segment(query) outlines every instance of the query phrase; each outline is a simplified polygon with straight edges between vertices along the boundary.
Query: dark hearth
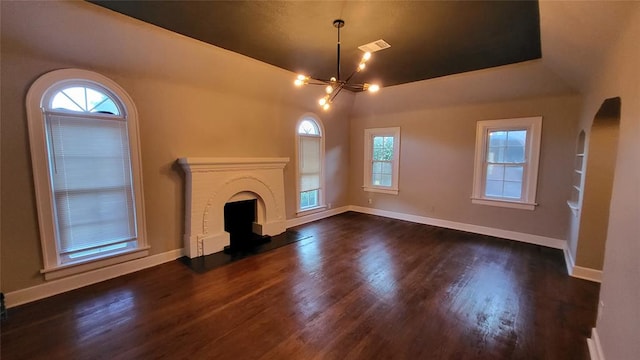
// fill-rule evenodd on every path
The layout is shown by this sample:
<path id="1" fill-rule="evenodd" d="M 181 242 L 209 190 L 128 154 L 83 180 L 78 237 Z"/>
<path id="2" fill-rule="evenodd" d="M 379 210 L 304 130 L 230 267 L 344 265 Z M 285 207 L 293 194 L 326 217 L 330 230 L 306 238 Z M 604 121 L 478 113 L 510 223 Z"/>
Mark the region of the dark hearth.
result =
<path id="1" fill-rule="evenodd" d="M 271 240 L 270 236 L 264 236 L 253 233 L 252 229 L 253 224 L 256 220 L 256 199 L 250 200 L 231 202 L 224 205 L 224 230 L 230 234 L 230 245 L 224 248 L 224 253 L 252 252 L 255 248 L 268 242 Z"/>

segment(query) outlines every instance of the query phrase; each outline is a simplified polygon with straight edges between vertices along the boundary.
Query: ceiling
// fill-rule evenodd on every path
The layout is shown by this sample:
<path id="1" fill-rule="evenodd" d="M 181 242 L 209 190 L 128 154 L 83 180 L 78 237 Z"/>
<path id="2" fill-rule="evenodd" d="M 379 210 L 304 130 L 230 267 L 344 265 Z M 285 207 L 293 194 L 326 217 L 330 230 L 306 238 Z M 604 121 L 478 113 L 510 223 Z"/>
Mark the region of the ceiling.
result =
<path id="1" fill-rule="evenodd" d="M 373 54 L 366 70 L 354 77 L 355 82 L 377 82 L 384 86 L 389 86 L 541 58 L 540 21 L 538 1 L 322 1 L 89 1 L 101 6 L 184 35 L 261 61 L 288 70 L 320 78 L 335 76 L 337 31 L 332 24 L 335 19 L 344 19 L 345 25 L 341 30 L 341 56 L 342 78 L 346 77 L 357 65 L 363 53 L 357 47 L 381 39 L 389 43 L 392 47 Z"/>

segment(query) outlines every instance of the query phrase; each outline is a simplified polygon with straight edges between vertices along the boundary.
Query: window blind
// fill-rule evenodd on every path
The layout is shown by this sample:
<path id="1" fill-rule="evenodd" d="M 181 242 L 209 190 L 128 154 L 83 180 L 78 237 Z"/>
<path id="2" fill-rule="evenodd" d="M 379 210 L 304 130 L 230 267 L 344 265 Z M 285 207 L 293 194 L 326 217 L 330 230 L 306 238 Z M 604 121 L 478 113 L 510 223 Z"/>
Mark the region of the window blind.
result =
<path id="1" fill-rule="evenodd" d="M 73 115 L 45 114 L 48 137 L 47 141 L 54 198 L 59 252 L 62 257 L 69 256 L 79 252 L 86 253 L 88 249 L 113 248 L 113 244 L 124 243 L 137 239 L 136 229 L 127 123 L 123 118 L 101 118 Z"/>
<path id="2" fill-rule="evenodd" d="M 300 191 L 302 192 L 321 188 L 320 187 L 320 175 L 321 170 L 320 157 L 320 152 L 321 138 L 316 136 L 302 136 L 301 134 L 300 139 Z"/>

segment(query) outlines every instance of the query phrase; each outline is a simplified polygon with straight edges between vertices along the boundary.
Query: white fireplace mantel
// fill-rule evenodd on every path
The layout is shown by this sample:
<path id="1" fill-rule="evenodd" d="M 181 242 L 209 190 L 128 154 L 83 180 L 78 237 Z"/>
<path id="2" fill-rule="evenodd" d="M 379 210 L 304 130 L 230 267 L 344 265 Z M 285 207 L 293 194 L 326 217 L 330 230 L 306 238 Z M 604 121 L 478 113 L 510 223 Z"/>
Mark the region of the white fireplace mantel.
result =
<path id="1" fill-rule="evenodd" d="M 253 229 L 255 233 L 262 235 L 278 235 L 286 230 L 284 186 L 284 169 L 290 158 L 230 158 L 186 157 L 177 160 L 186 173 L 185 214 L 185 225 L 184 246 L 186 255 L 192 258 L 220 251 L 229 243 L 229 233 L 224 231 L 224 206 L 227 202 L 250 198 L 257 199 L 257 214 Z"/>

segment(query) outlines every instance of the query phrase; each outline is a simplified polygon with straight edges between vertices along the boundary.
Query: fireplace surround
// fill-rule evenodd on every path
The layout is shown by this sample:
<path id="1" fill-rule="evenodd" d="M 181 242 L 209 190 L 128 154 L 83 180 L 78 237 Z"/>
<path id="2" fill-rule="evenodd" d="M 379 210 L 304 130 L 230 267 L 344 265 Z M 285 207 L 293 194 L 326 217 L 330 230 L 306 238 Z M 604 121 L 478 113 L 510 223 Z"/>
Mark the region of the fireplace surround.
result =
<path id="1" fill-rule="evenodd" d="M 185 157 L 177 160 L 186 173 L 185 196 L 185 221 L 184 248 L 186 257 L 193 258 L 221 251 L 230 243 L 230 236 L 224 229 L 224 205 L 229 202 L 256 199 L 256 220 L 253 224 L 253 232 L 259 235 L 269 235 L 273 236 L 283 233 L 286 229 L 286 223 L 284 195 L 284 169 L 290 158 L 207 158 Z"/>

